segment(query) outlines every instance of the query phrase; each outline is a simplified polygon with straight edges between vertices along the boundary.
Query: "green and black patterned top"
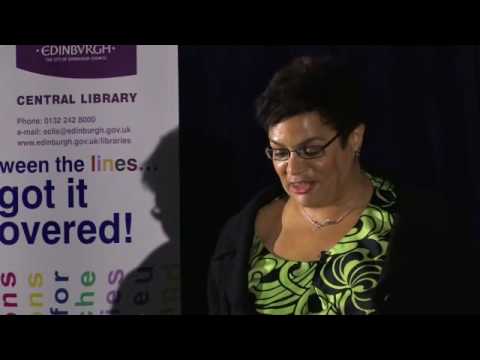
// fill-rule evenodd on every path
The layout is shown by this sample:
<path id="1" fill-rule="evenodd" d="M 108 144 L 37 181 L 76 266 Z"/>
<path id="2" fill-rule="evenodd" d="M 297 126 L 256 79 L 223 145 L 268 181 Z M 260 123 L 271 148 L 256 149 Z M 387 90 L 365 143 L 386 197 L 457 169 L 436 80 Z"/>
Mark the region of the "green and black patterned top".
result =
<path id="1" fill-rule="evenodd" d="M 259 238 L 255 236 L 250 256 L 248 279 L 249 291 L 254 294 L 256 311 L 261 314 L 280 315 L 336 315 L 371 314 L 375 312 L 373 297 L 382 270 L 393 224 L 393 214 L 396 204 L 396 195 L 392 184 L 382 179 L 367 174 L 374 185 L 374 192 L 370 202 L 361 215 L 357 223 L 346 236 L 327 252 L 323 253 L 319 261 L 314 262 L 292 261 L 284 259 L 268 251 Z"/>

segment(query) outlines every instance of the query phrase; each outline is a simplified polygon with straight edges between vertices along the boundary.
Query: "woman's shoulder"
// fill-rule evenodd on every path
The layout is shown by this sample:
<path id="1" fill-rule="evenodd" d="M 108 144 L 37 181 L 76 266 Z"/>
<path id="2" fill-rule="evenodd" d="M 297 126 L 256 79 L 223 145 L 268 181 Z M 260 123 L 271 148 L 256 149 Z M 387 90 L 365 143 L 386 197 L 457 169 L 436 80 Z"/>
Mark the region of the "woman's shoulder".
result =
<path id="1" fill-rule="evenodd" d="M 255 194 L 246 204 L 234 217 L 239 218 L 245 218 L 251 220 L 255 220 L 260 213 L 262 217 L 269 214 L 273 211 L 277 210 L 279 201 L 277 200 L 284 198 L 286 195 L 281 185 L 275 183 L 263 189 Z"/>
<path id="2" fill-rule="evenodd" d="M 219 241 L 217 242 L 216 253 L 221 253 L 233 250 L 239 246 L 244 242 L 248 241 L 254 234 L 257 215 L 260 213 L 268 218 L 268 216 L 271 212 L 269 204 L 284 193 L 280 185 L 274 184 L 261 190 L 238 212 L 228 218 L 221 231 Z"/>
<path id="3" fill-rule="evenodd" d="M 255 221 L 255 233 L 263 242 L 270 243 L 271 239 L 276 237 L 275 235 L 278 231 L 278 226 L 281 222 L 281 218 L 286 201 L 286 197 L 277 197 L 270 202 L 266 204 L 258 210 Z"/>
<path id="4" fill-rule="evenodd" d="M 407 209 L 413 211 L 422 209 L 425 204 L 433 208 L 444 209 L 447 204 L 444 191 L 436 185 L 416 178 L 401 176 L 392 172 L 380 171 L 376 169 L 373 171 L 368 171 L 367 175 L 369 176 L 378 194 L 382 197 L 386 196 L 394 199 L 395 203 L 398 203 L 399 208 Z"/>

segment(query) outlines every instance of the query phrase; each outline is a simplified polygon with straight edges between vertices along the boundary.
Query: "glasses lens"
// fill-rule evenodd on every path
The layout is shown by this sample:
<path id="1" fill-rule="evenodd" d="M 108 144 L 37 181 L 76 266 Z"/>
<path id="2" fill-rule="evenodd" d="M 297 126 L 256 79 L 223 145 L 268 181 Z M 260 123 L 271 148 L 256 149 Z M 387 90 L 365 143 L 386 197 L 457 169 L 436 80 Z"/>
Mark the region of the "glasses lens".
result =
<path id="1" fill-rule="evenodd" d="M 299 155 L 304 158 L 307 159 L 319 158 L 323 156 L 324 156 L 325 152 L 324 146 L 320 145 L 311 145 L 305 147 L 298 150 Z"/>
<path id="2" fill-rule="evenodd" d="M 279 161 L 284 161 L 289 159 L 290 155 L 290 151 L 287 149 L 272 149 L 272 155 L 274 160 Z"/>

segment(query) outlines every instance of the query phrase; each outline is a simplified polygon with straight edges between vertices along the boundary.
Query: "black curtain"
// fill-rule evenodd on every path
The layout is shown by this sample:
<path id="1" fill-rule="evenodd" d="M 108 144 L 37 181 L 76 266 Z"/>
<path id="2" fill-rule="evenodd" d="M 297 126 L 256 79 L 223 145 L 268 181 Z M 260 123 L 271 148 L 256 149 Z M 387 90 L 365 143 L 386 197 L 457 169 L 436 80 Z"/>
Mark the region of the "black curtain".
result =
<path id="1" fill-rule="evenodd" d="M 365 115 L 369 122 L 361 160 L 367 169 L 381 169 L 396 180 L 441 188 L 451 207 L 457 207 L 467 214 L 472 231 L 480 222 L 480 213 L 476 208 L 480 187 L 475 180 L 477 173 L 477 134 L 480 134 L 479 46 L 416 47 L 376 46 L 179 46 L 180 98 L 181 231 L 182 293 L 182 307 L 185 314 L 206 313 L 206 279 L 208 263 L 222 226 L 228 218 L 234 214 L 260 189 L 276 180 L 271 165 L 263 153 L 267 137 L 255 121 L 253 104 L 256 97 L 266 86 L 274 72 L 297 56 L 333 54 L 351 59 L 362 77 Z M 452 249 L 461 248 L 463 239 L 452 239 Z"/>

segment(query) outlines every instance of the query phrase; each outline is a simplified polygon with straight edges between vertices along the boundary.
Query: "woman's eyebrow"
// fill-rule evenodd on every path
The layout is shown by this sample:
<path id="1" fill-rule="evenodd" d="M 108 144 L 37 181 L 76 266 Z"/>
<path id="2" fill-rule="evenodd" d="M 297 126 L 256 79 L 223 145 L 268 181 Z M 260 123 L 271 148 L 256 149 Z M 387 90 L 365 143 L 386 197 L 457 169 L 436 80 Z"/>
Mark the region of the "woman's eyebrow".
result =
<path id="1" fill-rule="evenodd" d="M 309 138 L 296 145 L 296 147 L 304 145 L 310 142 L 315 140 L 319 140 L 324 142 L 326 141 L 324 138 L 320 137 L 313 137 Z M 285 145 L 272 139 L 269 139 L 270 142 L 276 145 L 285 147 Z"/>

